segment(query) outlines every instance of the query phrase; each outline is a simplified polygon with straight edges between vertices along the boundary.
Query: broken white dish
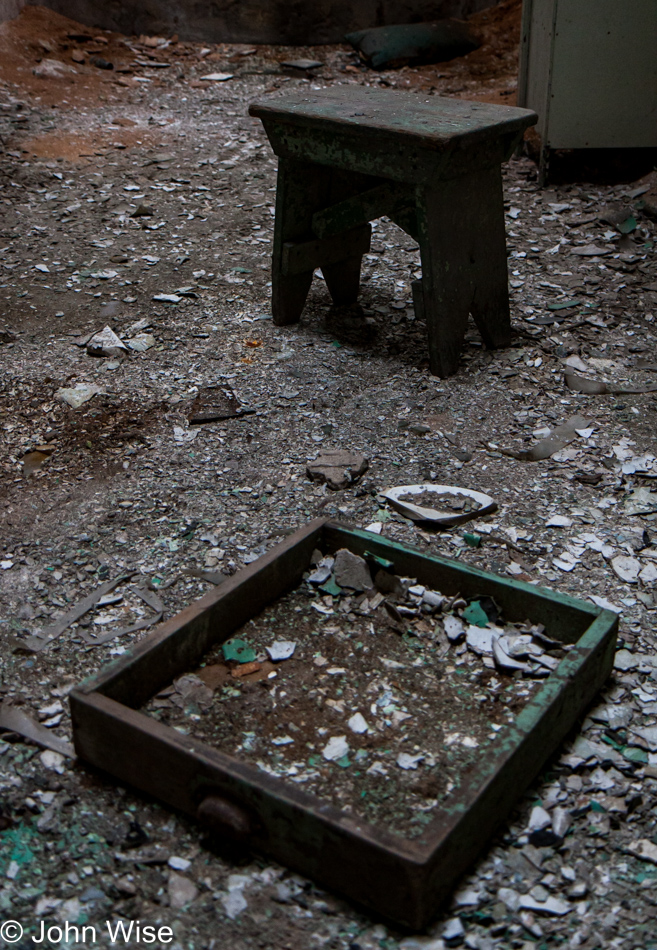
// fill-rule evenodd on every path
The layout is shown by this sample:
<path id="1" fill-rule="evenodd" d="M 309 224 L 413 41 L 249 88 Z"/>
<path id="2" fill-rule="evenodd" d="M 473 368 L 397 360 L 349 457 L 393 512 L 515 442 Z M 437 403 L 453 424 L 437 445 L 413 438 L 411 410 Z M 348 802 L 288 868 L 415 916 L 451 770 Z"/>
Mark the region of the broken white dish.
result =
<path id="1" fill-rule="evenodd" d="M 393 487 L 381 493 L 401 514 L 414 521 L 429 521 L 447 526 L 454 526 L 493 512 L 497 509 L 497 505 L 490 496 L 474 490 L 452 486 L 424 484 Z M 421 495 L 426 492 L 438 495 L 447 495 L 469 497 L 481 506 L 475 511 L 461 513 L 424 507 L 399 499 L 407 495 Z"/>

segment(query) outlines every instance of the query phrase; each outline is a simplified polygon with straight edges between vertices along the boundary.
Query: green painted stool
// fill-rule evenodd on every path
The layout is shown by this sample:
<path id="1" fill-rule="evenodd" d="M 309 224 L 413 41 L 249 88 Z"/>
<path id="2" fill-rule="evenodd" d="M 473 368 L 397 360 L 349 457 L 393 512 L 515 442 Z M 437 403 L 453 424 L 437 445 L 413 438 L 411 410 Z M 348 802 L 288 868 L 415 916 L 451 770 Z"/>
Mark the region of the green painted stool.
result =
<path id="1" fill-rule="evenodd" d="M 423 277 L 412 285 L 415 311 L 427 324 L 431 373 L 443 377 L 455 374 L 470 312 L 473 316 L 487 347 L 505 346 L 511 341 L 501 167 L 516 148 L 526 128 L 537 121 L 536 114 L 526 109 L 347 85 L 298 93 L 250 105 L 250 114 L 261 119 L 279 162 L 272 273 L 272 310 L 275 324 L 286 325 L 300 320 L 315 268 L 320 268 L 335 304 L 355 303 L 358 295 L 362 256 L 370 249 L 371 221 L 385 214 L 419 243 Z"/>

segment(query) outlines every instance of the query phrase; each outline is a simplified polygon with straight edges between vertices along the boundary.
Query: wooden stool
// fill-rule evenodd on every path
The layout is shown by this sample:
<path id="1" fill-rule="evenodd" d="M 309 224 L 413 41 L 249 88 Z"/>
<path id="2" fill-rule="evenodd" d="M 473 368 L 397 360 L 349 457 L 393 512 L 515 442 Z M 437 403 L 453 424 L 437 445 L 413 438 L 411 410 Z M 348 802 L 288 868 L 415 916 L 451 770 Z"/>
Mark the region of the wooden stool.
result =
<path id="1" fill-rule="evenodd" d="M 250 114 L 260 118 L 279 161 L 272 273 L 272 310 L 275 324 L 284 325 L 299 321 L 316 267 L 320 268 L 335 304 L 352 304 L 358 297 L 362 256 L 370 248 L 371 221 L 385 214 L 419 243 L 423 277 L 412 284 L 415 313 L 427 321 L 431 373 L 444 378 L 456 372 L 469 313 L 473 316 L 487 347 L 505 346 L 511 341 L 501 163 L 509 158 L 526 128 L 538 121 L 535 113 L 524 109 L 347 85 L 307 91 L 250 105 Z"/>

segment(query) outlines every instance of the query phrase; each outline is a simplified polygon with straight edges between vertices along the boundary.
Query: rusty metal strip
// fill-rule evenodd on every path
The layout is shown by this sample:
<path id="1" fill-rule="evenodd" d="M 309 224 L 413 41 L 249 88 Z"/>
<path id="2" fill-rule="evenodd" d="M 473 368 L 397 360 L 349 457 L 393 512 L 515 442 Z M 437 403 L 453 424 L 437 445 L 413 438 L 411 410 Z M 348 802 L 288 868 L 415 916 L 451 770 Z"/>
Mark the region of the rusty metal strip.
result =
<path id="1" fill-rule="evenodd" d="M 54 751 L 71 758 L 75 758 L 75 751 L 71 743 L 55 735 L 47 728 L 34 720 L 21 710 L 4 702 L 0 708 L 0 729 L 18 734 L 40 746 Z"/>
<path id="2" fill-rule="evenodd" d="M 127 574 L 106 582 L 99 587 L 76 605 L 54 624 L 44 629 L 37 635 L 33 635 L 20 642 L 22 647 L 36 653 L 45 649 L 69 627 L 87 613 L 104 596 L 122 583 L 130 579 L 133 575 Z"/>
<path id="3" fill-rule="evenodd" d="M 78 632 L 86 644 L 91 648 L 99 646 L 130 633 L 148 628 L 161 620 L 164 612 L 164 605 L 157 595 L 147 589 L 131 587 L 130 591 L 137 596 L 156 612 L 155 616 L 141 620 L 127 627 L 112 631 L 95 638 L 82 629 Z"/>

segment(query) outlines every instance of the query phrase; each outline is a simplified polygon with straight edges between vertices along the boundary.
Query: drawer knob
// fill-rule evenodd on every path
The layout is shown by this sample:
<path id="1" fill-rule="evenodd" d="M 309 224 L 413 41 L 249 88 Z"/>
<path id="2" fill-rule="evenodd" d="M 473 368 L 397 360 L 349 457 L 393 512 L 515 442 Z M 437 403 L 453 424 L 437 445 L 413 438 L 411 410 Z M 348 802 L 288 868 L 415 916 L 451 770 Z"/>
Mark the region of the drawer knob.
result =
<path id="1" fill-rule="evenodd" d="M 197 814 L 197 819 L 211 831 L 233 841 L 244 841 L 251 833 L 251 822 L 248 815 L 242 808 L 227 800 L 217 795 L 210 795 L 205 798 L 198 807 Z"/>

